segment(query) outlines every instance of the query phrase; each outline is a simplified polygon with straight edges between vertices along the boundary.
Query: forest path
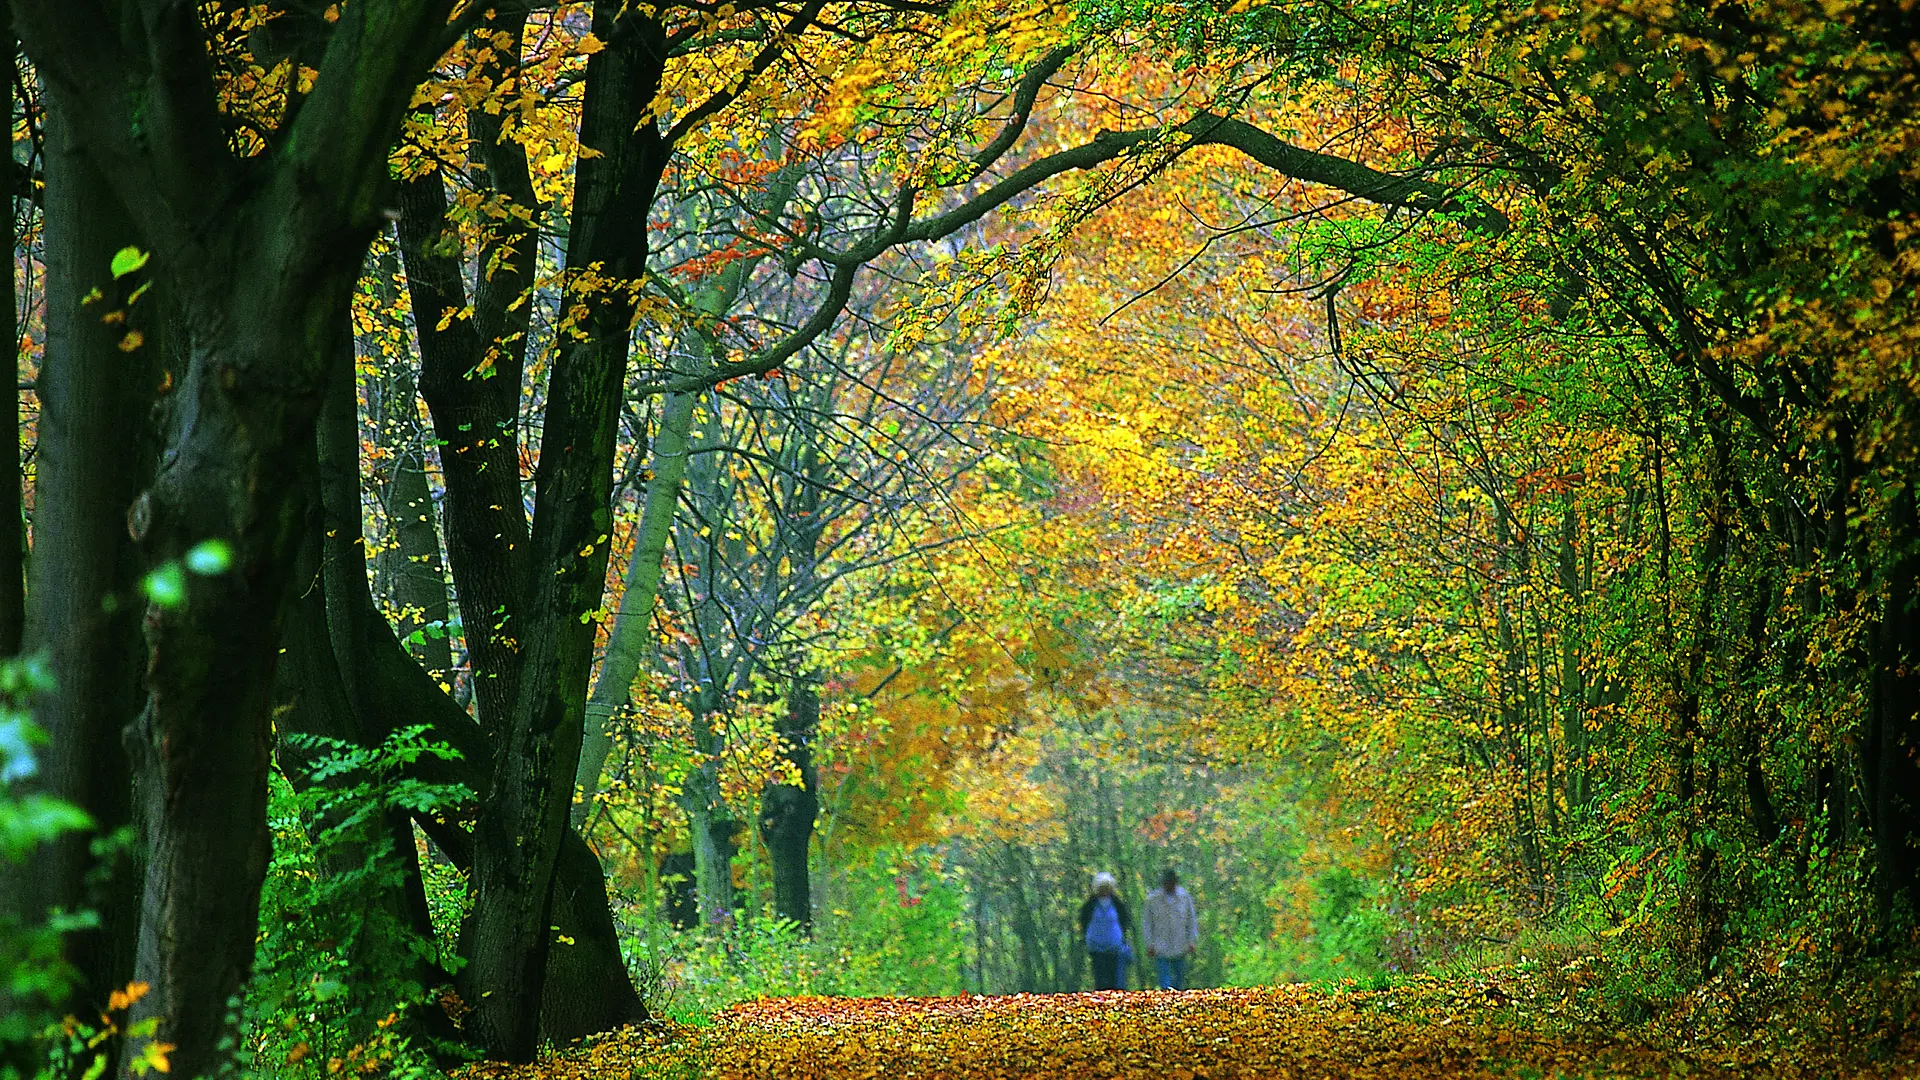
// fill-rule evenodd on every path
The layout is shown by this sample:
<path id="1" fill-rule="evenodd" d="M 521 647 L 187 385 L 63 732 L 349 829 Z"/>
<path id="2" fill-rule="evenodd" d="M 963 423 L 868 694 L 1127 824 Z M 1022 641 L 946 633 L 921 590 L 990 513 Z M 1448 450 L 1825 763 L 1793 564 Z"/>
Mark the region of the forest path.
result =
<path id="1" fill-rule="evenodd" d="M 634 1027 L 550 1057 L 531 1067 L 476 1066 L 462 1080 L 626 1080 L 630 1077 L 708 1077 L 738 1080 L 968 1078 L 1089 1078 L 1355 1080 L 1363 1078 L 1546 1077 L 1784 1077 L 1902 1075 L 1902 1066 L 1851 1071 L 1823 1053 L 1662 1040 L 1577 1027 L 1511 996 L 1498 982 L 1419 980 L 1389 990 L 1338 992 L 1299 986 L 1185 992 L 1120 991 L 1069 994 L 872 999 L 810 997 L 762 999 L 718 1013 L 711 1025 Z"/>

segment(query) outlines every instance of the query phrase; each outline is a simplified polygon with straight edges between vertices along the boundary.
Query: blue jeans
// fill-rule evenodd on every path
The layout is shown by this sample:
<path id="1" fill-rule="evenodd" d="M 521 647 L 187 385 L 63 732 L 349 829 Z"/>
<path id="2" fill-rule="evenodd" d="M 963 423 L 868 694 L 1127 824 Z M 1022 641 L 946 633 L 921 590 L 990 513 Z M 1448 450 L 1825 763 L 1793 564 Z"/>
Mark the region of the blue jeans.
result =
<path id="1" fill-rule="evenodd" d="M 1175 957 L 1157 956 L 1155 960 L 1158 988 L 1163 989 L 1186 989 L 1187 973 L 1189 958 L 1185 956 Z"/>

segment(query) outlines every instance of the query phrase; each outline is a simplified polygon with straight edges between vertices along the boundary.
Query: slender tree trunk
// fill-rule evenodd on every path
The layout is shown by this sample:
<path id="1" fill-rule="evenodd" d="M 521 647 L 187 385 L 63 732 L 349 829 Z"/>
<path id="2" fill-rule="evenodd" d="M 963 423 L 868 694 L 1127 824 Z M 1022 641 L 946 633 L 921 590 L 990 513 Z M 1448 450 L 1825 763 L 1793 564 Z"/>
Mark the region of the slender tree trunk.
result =
<path id="1" fill-rule="evenodd" d="M 390 602 L 400 611 L 398 628 L 410 652 L 435 677 L 450 681 L 453 664 L 449 623 L 451 613 L 434 506 L 426 471 L 424 449 L 416 439 L 403 445 L 397 441 L 408 437 L 404 430 L 395 431 L 417 398 L 411 373 L 396 375 L 388 387 L 389 409 L 383 425 L 393 440 L 389 475 L 381 493 L 386 518 L 394 533 L 391 544 L 380 552 Z"/>
<path id="2" fill-rule="evenodd" d="M 155 381 L 153 357 L 160 347 L 158 300 L 150 294 L 130 314 L 152 337 L 145 347 L 124 353 L 118 346 L 128 328 L 102 322 L 109 310 L 122 310 L 133 285 L 114 281 L 110 267 L 114 252 L 136 236 L 118 199 L 75 145 L 76 133 L 65 111 L 51 101 L 47 122 L 45 219 L 48 340 L 38 379 L 36 547 L 24 648 L 45 655 L 56 684 L 33 702 L 36 720 L 51 736 L 38 779 L 46 790 L 84 809 L 96 822 L 95 836 L 109 835 L 132 823 L 131 775 L 123 736 L 142 708 L 141 558 L 127 531 L 128 510 L 152 469 L 156 446 L 149 419 Z M 107 995 L 133 977 L 133 934 L 138 924 L 137 875 L 130 850 L 120 850 L 107 865 L 103 888 L 91 897 L 86 878 L 96 867 L 86 834 L 70 834 L 45 848 L 19 886 L 36 919 L 52 906 L 98 911 L 102 926 L 71 938 L 68 957 L 82 975 L 76 1007 L 104 1008 Z M 85 300 L 97 288 L 103 300 Z"/>
<path id="3" fill-rule="evenodd" d="M 389 604 L 398 610 L 398 631 L 412 654 L 434 677 L 451 682 L 453 662 L 449 622 L 451 614 L 438 527 L 427 472 L 427 449 L 420 426 L 419 398 L 413 370 L 403 361 L 394 365 L 371 396 L 375 406 L 370 422 L 376 444 L 386 451 L 384 475 L 376 482 L 383 515 L 392 534 L 377 557 L 382 588 Z M 375 294 L 390 309 L 398 298 L 394 279 L 399 271 L 397 252 L 387 248 L 375 265 Z"/>
<path id="4" fill-rule="evenodd" d="M 24 527 L 20 438 L 20 333 L 17 323 L 16 248 L 14 199 L 18 169 L 9 149 L 0 178 L 6 194 L 4 202 L 8 265 L 0 291 L 0 329 L 13 364 L 4 391 L 6 418 L 0 426 L 0 656 L 12 656 L 21 648 L 25 619 L 24 571 L 27 551 Z M 0 79 L 4 79 L 5 129 L 12 133 L 15 92 L 19 81 L 16 60 L 18 46 L 13 33 L 11 3 L 0 0 L 0 40 L 4 40 L 5 64 L 0 69 Z"/>
<path id="5" fill-rule="evenodd" d="M 444 519 L 446 547 L 460 606 L 475 701 L 482 725 L 492 734 L 506 729 L 517 692 L 520 593 L 529 539 L 520 478 L 518 415 L 523 371 L 512 348 L 495 351 L 489 377 L 482 377 L 478 367 L 489 355 L 489 342 L 481 338 L 474 320 L 454 317 L 467 306 L 460 262 L 442 250 L 447 204 L 442 177 L 432 172 L 403 186 L 399 235 L 421 352 L 420 392 L 430 409 L 446 486 Z"/>
<path id="6" fill-rule="evenodd" d="M 731 917 L 734 896 L 731 873 L 735 823 L 727 816 L 711 766 L 703 766 L 687 783 L 681 802 L 688 819 L 694 874 L 694 893 L 700 927 L 710 930 L 723 927 Z"/>
<path id="7" fill-rule="evenodd" d="M 658 595 L 662 566 L 686 470 L 689 432 L 698 394 L 668 395 L 663 404 L 659 426 L 650 449 L 650 477 L 625 580 L 625 586 L 600 669 L 586 708 L 582 751 L 576 777 L 577 801 L 572 815 L 575 829 L 583 827 L 612 745 L 606 728 L 612 715 L 629 702 L 632 684 L 651 649 L 652 610 Z"/>
<path id="8" fill-rule="evenodd" d="M 316 511 L 299 569 L 299 579 L 314 582 L 314 588 L 297 591 L 283 629 L 281 661 L 276 671 L 276 754 L 284 774 L 298 791 L 316 782 L 310 776 L 316 755 L 285 737 L 296 732 L 360 746 L 377 745 L 380 740 L 366 729 L 354 707 L 335 656 L 328 625 L 325 594 L 321 584 L 325 524 Z M 385 823 L 381 831 L 394 848 L 391 854 L 402 870 L 402 879 L 389 887 L 366 890 L 356 897 L 362 931 L 347 959 L 351 976 L 346 982 L 352 1014 L 365 1036 L 393 1002 L 366 997 L 367 981 L 356 976 L 371 969 L 380 957 L 412 958 L 411 978 L 423 988 L 434 988 L 450 980 L 428 957 L 414 950 L 409 941 L 378 932 L 382 927 L 405 927 L 424 942 L 435 940 L 414 855 L 411 824 L 402 817 Z M 352 873 L 365 867 L 383 837 L 363 831 L 358 837 L 344 835 L 329 848 L 317 870 L 322 874 Z M 318 782 L 336 787 L 365 783 L 368 778 L 361 773 L 340 773 Z M 307 822 L 309 832 L 316 837 L 342 824 L 331 818 Z M 435 1034 L 452 1035 L 450 1023 Z"/>

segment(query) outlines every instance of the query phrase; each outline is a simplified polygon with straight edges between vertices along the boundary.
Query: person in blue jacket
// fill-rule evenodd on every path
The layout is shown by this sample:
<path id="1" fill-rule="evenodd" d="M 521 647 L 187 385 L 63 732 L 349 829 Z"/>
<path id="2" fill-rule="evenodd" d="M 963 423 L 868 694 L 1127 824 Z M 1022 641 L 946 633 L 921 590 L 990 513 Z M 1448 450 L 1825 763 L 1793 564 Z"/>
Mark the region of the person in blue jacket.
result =
<path id="1" fill-rule="evenodd" d="M 1116 880 L 1112 874 L 1104 871 L 1094 875 L 1092 893 L 1079 909 L 1078 924 L 1089 955 L 1096 990 L 1124 989 L 1125 966 L 1132 958 L 1132 950 L 1128 941 L 1133 924 L 1129 910 L 1116 894 Z"/>

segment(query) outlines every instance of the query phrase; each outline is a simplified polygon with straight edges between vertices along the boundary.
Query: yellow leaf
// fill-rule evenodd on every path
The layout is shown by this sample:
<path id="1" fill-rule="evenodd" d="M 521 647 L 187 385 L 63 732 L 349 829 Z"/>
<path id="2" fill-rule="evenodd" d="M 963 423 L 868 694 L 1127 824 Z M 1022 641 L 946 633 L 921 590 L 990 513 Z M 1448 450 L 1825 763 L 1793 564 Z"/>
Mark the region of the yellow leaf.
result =
<path id="1" fill-rule="evenodd" d="M 115 990 L 110 993 L 108 1011 L 121 1011 L 126 1009 L 145 995 L 151 987 L 147 982 L 135 981 L 129 983 L 124 990 Z"/>

